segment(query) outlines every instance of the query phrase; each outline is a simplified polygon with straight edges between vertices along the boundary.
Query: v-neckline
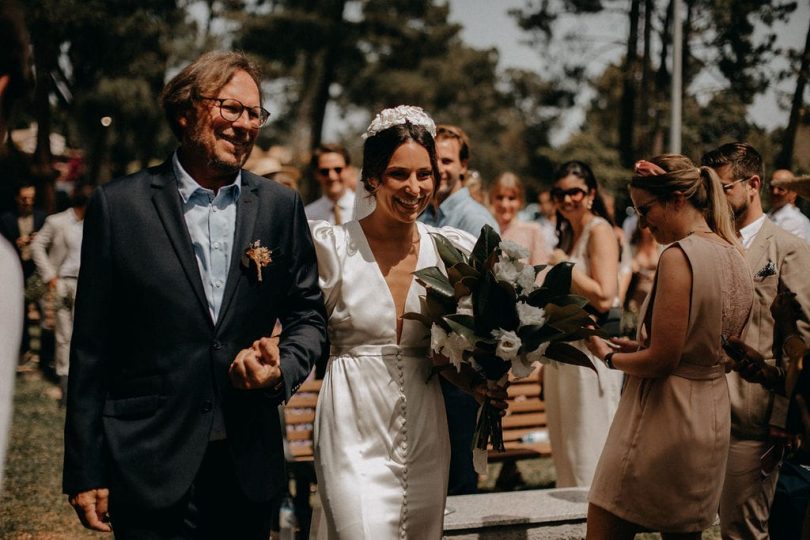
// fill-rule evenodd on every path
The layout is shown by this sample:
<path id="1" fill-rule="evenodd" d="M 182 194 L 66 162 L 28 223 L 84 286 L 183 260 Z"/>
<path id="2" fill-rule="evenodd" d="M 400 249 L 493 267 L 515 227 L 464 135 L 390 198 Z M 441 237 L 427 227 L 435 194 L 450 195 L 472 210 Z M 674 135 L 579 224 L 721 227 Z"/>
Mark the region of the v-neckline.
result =
<path id="1" fill-rule="evenodd" d="M 353 222 L 358 230 L 363 242 L 365 250 L 369 256 L 375 269 L 375 273 L 381 281 L 383 286 L 387 292 L 387 296 L 393 313 L 393 333 L 396 345 L 400 347 L 402 336 L 405 331 L 405 327 L 404 322 L 402 328 L 402 334 L 397 335 L 397 320 L 399 315 L 397 312 L 396 303 L 390 288 L 387 283 L 372 249 L 359 220 Z M 413 291 L 415 281 L 413 273 L 421 268 L 420 264 L 423 260 L 425 246 L 424 243 L 425 236 L 421 223 L 417 221 L 415 224 L 419 235 L 419 248 L 415 265 L 411 274 L 403 308 L 403 314 L 407 312 L 407 306 Z"/>

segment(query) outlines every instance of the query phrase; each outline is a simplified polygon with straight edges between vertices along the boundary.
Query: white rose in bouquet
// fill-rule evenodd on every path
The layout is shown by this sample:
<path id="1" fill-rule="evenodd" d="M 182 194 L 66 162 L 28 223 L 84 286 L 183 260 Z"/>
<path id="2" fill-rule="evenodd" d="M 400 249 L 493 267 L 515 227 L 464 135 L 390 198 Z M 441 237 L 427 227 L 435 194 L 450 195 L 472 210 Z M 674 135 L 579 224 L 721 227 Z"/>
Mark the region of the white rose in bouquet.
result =
<path id="1" fill-rule="evenodd" d="M 507 361 L 513 360 L 518 354 L 522 342 L 515 332 L 501 329 L 496 329 L 491 332 L 493 336 L 498 342 L 495 353 L 500 358 Z"/>
<path id="2" fill-rule="evenodd" d="M 535 288 L 536 274 L 533 265 L 523 264 L 516 281 L 518 286 L 521 288 L 524 293 L 531 291 Z"/>
<path id="3" fill-rule="evenodd" d="M 496 278 L 500 281 L 504 281 L 511 284 L 515 284 L 519 275 L 520 275 L 521 269 L 513 262 L 509 260 L 502 260 L 494 264 L 493 270 Z M 522 263 L 517 263 L 523 267 Z"/>
<path id="4" fill-rule="evenodd" d="M 459 334 L 451 332 L 448 336 L 445 344 L 443 348 L 443 354 L 447 356 L 455 367 L 460 372 L 463 359 L 463 353 L 466 351 L 471 351 L 475 348 L 466 338 Z"/>
<path id="5" fill-rule="evenodd" d="M 542 326 L 544 325 L 546 321 L 544 309 L 535 307 L 530 305 L 525 302 L 518 302 L 516 305 L 518 315 L 521 326 L 533 325 Z"/>
<path id="6" fill-rule="evenodd" d="M 434 323 L 433 323 L 430 330 L 431 334 L 431 350 L 438 354 L 442 354 L 441 352 L 447 342 L 448 336 L 447 332 L 440 326 Z"/>
<path id="7" fill-rule="evenodd" d="M 542 364 L 548 364 L 554 361 L 544 355 L 549 345 L 549 341 L 541 344 L 538 348 L 532 351 L 525 352 L 526 361 L 532 363 L 539 362 Z"/>
<path id="8" fill-rule="evenodd" d="M 507 240 L 499 242 L 499 248 L 504 255 L 510 259 L 515 260 L 528 258 L 529 254 L 529 250 L 523 246 L 513 241 Z"/>
<path id="9" fill-rule="evenodd" d="M 457 305 L 456 313 L 459 314 L 473 316 L 473 304 L 471 295 L 467 295 L 459 299 Z"/>

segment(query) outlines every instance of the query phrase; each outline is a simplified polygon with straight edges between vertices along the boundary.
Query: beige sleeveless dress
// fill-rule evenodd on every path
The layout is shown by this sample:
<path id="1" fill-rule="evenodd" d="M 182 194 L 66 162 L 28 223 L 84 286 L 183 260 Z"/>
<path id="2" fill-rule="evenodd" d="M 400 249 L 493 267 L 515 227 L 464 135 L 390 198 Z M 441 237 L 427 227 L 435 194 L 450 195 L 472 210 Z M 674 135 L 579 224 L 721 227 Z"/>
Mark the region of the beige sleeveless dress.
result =
<path id="1" fill-rule="evenodd" d="M 715 520 L 723 482 L 730 436 L 730 409 L 728 389 L 722 363 L 721 335 L 738 337 L 746 324 L 753 301 L 753 284 L 745 259 L 737 249 L 715 238 L 708 238 L 693 234 L 676 243 L 683 249 L 691 265 L 693 280 L 686 344 L 679 364 L 669 376 L 651 379 L 629 376 L 595 475 L 589 498 L 590 502 L 624 519 L 653 530 L 676 533 L 696 532 L 708 528 Z M 639 343 L 649 343 L 652 310 L 657 286 L 657 282 L 642 309 L 638 334 Z"/>
<path id="2" fill-rule="evenodd" d="M 556 487 L 590 486 L 613 417 L 618 407 L 622 381 L 622 373 L 608 368 L 587 349 L 584 340 L 570 343 L 589 357 L 597 372 L 580 367 L 556 363 L 544 367 L 543 379 L 547 424 L 556 474 Z M 590 275 L 590 262 L 586 251 L 592 227 L 606 221 L 596 216 L 587 225 L 574 247 L 569 260 L 575 264 L 575 268 Z"/>

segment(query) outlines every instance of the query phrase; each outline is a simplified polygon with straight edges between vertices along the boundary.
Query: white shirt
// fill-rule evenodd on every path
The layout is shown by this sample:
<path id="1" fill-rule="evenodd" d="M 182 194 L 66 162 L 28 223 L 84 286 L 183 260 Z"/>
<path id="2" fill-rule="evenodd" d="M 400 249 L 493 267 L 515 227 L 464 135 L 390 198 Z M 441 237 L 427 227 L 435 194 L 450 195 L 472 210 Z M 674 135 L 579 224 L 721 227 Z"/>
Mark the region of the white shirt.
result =
<path id="1" fill-rule="evenodd" d="M 771 212 L 767 215 L 774 223 L 783 229 L 801 238 L 807 242 L 810 242 L 810 220 L 793 204 L 788 203 L 779 209 Z"/>
<path id="2" fill-rule="evenodd" d="M 308 220 L 316 221 L 321 220 L 326 221 L 335 226 L 334 204 L 332 200 L 325 196 L 321 196 L 320 198 L 305 206 L 305 213 Z M 355 193 L 347 188 L 344 193 L 336 203 L 340 210 L 342 224 L 352 220 L 355 197 Z"/>
<path id="3" fill-rule="evenodd" d="M 747 251 L 749 249 L 754 239 L 759 232 L 767 217 L 763 214 L 762 216 L 739 230 L 739 232 L 743 246 Z"/>

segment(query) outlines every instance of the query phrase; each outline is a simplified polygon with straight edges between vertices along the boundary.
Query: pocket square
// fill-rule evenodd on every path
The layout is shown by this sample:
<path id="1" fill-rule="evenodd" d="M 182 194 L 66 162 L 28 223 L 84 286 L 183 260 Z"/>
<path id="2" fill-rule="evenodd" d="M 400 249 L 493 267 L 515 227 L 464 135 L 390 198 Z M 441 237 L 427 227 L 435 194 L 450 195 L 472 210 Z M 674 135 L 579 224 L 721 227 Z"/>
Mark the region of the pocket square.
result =
<path id="1" fill-rule="evenodd" d="M 775 266 L 773 262 L 769 260 L 767 264 L 756 273 L 755 278 L 764 278 L 775 274 L 776 270 Z"/>

